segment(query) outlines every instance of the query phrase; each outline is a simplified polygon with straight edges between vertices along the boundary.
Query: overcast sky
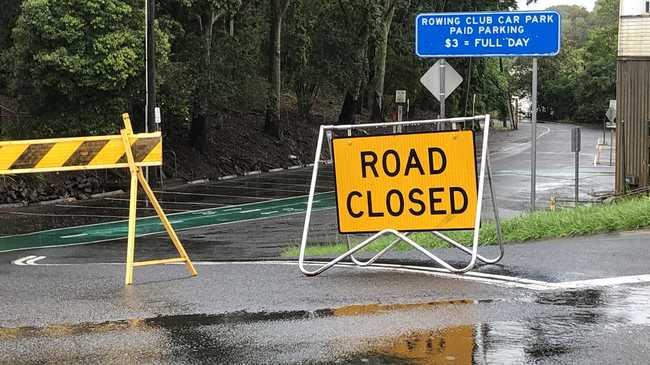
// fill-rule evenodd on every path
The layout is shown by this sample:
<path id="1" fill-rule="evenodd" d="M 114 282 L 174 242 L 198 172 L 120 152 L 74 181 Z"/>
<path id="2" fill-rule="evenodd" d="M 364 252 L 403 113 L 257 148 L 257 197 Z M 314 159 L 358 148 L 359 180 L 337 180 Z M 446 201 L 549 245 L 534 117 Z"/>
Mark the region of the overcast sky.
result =
<path id="1" fill-rule="evenodd" d="M 586 8 L 587 10 L 592 11 L 594 6 L 595 0 L 538 0 L 537 2 L 527 6 L 526 4 L 526 0 L 518 0 L 519 10 L 540 10 L 545 9 L 552 6 L 561 5 L 580 5 Z"/>

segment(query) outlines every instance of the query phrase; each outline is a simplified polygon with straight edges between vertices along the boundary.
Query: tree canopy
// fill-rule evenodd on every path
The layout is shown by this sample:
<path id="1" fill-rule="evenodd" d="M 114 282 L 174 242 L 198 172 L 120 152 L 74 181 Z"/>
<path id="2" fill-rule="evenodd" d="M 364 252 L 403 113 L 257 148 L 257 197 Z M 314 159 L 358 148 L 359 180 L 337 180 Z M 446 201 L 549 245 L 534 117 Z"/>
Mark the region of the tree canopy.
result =
<path id="1" fill-rule="evenodd" d="M 414 16 L 420 12 L 515 10 L 516 1 L 487 1 L 327 0 L 314 2 L 299 0 L 157 0 L 156 7 L 157 90 L 159 103 L 165 114 L 166 131 L 188 130 L 188 141 L 203 154 L 208 130 L 218 129 L 227 114 L 236 111 L 254 111 L 267 121 L 266 132 L 282 140 L 283 113 L 290 108 L 307 117 L 317 104 L 325 104 L 346 119 L 388 120 L 393 109 L 393 90 L 407 89 L 412 108 L 435 117 L 439 105 L 419 83 L 420 76 L 437 60 L 418 58 L 414 53 Z M 103 133 L 113 128 L 123 110 L 142 116 L 144 103 L 144 2 L 133 0 L 8 0 L 0 16 L 0 94 L 15 96 L 32 117 L 30 126 L 21 133 L 57 134 Z M 607 100 L 614 96 L 618 0 L 598 0 L 593 13 L 576 6 L 557 7 L 563 18 L 562 50 L 559 56 L 541 59 L 539 105 L 544 118 L 599 121 Z M 529 88 L 529 63 L 526 59 L 456 58 L 447 60 L 466 80 L 447 100 L 447 115 L 456 116 L 469 113 L 476 94 L 475 112 L 494 112 L 507 119 L 507 102 L 512 95 L 527 95 Z"/>

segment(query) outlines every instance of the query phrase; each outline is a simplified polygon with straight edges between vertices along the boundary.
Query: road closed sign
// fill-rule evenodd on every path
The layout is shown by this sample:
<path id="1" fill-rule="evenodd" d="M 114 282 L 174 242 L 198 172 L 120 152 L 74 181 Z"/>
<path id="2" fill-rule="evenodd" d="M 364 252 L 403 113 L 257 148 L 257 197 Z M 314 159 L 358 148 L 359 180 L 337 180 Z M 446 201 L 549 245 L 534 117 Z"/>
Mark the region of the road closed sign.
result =
<path id="1" fill-rule="evenodd" d="M 333 155 L 335 176 L 338 223 L 340 233 L 367 233 L 390 229 L 403 231 L 450 230 L 474 228 L 477 200 L 477 183 L 474 139 L 472 131 L 446 131 L 393 135 L 350 137 L 342 137 L 333 139 Z"/>

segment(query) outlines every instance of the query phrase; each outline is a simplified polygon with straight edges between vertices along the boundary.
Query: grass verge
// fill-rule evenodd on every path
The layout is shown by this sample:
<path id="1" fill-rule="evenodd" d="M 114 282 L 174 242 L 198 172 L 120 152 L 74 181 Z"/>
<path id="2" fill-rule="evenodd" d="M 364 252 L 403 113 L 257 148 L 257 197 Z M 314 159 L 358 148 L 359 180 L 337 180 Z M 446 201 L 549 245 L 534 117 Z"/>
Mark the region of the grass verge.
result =
<path id="1" fill-rule="evenodd" d="M 504 242 L 506 243 L 589 235 L 617 231 L 632 230 L 650 227 L 650 197 L 645 196 L 620 200 L 613 203 L 583 206 L 576 208 L 569 208 L 556 211 L 542 211 L 523 215 L 502 221 L 501 225 Z M 306 256 L 326 256 L 343 253 L 347 250 L 347 244 L 343 242 L 334 242 L 326 244 L 314 245 L 307 247 Z M 418 232 L 411 235 L 415 241 L 427 248 L 448 247 L 447 243 L 426 232 Z M 493 222 L 489 222 L 482 225 L 480 231 L 481 245 L 491 245 L 496 244 L 496 229 Z M 471 242 L 471 231 L 448 231 L 449 236 L 459 242 L 467 244 Z M 367 247 L 364 251 L 378 252 L 392 241 L 395 237 L 383 237 Z M 283 256 L 298 256 L 300 247 L 290 246 L 283 252 Z M 398 250 L 409 249 L 409 244 L 399 243 L 394 247 Z M 358 238 L 354 238 L 353 243 L 362 241 Z"/>

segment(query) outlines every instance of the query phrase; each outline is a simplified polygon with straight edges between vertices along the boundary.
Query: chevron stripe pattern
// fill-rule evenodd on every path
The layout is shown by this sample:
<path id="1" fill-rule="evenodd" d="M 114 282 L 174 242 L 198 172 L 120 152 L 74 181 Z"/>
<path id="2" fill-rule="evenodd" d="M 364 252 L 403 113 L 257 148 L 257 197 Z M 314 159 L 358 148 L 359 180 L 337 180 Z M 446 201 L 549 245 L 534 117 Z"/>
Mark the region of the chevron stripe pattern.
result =
<path id="1" fill-rule="evenodd" d="M 11 174 L 62 171 L 117 168 L 124 168 L 128 167 L 123 141 L 121 135 L 82 137 L 34 140 L 12 141 L 0 142 L 0 174 Z M 131 140 L 131 148 L 137 166 L 158 166 L 162 164 L 162 138 L 160 132 L 150 133 L 133 134 Z"/>

